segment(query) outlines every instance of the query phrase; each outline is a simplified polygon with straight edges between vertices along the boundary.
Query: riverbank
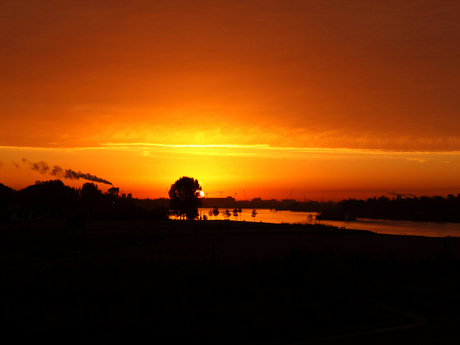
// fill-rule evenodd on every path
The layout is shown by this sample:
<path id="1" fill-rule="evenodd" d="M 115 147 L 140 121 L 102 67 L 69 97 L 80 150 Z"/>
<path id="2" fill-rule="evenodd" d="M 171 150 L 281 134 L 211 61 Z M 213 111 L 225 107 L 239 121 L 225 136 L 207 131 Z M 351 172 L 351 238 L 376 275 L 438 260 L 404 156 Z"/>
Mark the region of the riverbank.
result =
<path id="1" fill-rule="evenodd" d="M 47 337 L 93 343 L 143 340 L 148 335 L 160 343 L 162 339 L 196 341 L 203 343 L 280 344 L 328 338 L 327 343 L 379 343 L 379 339 L 401 344 L 415 334 L 419 338 L 448 340 L 457 335 L 453 327 L 458 320 L 457 311 L 460 304 L 460 239 L 381 235 L 363 231 L 353 231 L 321 226 L 219 221 L 197 222 L 88 222 L 83 230 L 69 231 L 43 224 L 1 231 L 2 257 L 1 269 L 8 329 L 16 334 L 16 338 Z M 375 330 L 402 327 L 378 337 Z"/>
<path id="2" fill-rule="evenodd" d="M 442 223 L 426 222 L 404 221 L 397 221 L 382 219 L 373 219 L 359 218 L 353 221 L 349 220 L 320 220 L 316 219 L 317 212 L 309 212 L 276 211 L 272 210 L 257 209 L 256 220 L 252 216 L 253 209 L 243 209 L 241 214 L 236 217 L 236 220 L 250 222 L 260 222 L 280 224 L 284 223 L 293 224 L 318 224 L 334 226 L 340 228 L 370 231 L 381 234 L 409 235 L 433 237 L 450 237 L 460 236 L 460 223 Z M 223 211 L 218 216 L 210 218 L 213 220 L 224 220 Z M 207 215 L 210 209 L 199 209 L 202 216 Z M 229 221 L 234 221 L 235 217 L 231 216 Z"/>

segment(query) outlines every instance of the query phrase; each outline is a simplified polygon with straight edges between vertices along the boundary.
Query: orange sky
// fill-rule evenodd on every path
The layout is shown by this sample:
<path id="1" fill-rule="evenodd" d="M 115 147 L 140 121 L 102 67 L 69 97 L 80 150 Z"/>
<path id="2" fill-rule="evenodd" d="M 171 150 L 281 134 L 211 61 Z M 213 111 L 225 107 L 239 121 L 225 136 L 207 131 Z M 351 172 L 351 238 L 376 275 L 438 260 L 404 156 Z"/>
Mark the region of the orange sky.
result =
<path id="1" fill-rule="evenodd" d="M 31 170 L 23 159 L 91 174 L 110 181 L 125 192 L 140 198 L 167 197 L 167 188 L 182 175 L 197 178 L 208 193 L 223 191 L 223 196 L 253 197 L 286 199 L 294 187 L 293 198 L 323 200 L 388 195 L 387 191 L 424 195 L 460 193 L 460 62 L 460 3 L 449 1 L 118 1 L 105 2 L 53 0 L 47 1 L 0 1 L 0 182 L 16 189 L 54 177 Z M 79 187 L 86 181 L 64 180 L 67 185 Z"/>

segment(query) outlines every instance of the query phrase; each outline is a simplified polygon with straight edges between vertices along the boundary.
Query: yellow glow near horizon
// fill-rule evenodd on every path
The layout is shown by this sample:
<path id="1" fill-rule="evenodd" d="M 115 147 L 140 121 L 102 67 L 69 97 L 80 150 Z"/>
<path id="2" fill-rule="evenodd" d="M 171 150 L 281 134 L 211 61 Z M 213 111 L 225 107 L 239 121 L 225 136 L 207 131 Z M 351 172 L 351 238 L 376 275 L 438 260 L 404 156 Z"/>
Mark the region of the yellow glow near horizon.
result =
<path id="1" fill-rule="evenodd" d="M 55 165 L 96 175 L 113 183 L 124 191 L 133 193 L 133 197 L 146 198 L 167 197 L 167 191 L 172 183 L 183 175 L 198 179 L 202 187 L 209 191 L 223 191 L 223 196 L 235 196 L 239 199 L 245 199 L 243 191 L 251 198 L 257 197 L 282 199 L 287 197 L 290 190 L 295 189 L 293 197 L 299 200 L 316 198 L 330 200 L 359 196 L 383 195 L 389 192 L 405 190 L 417 195 L 424 193 L 456 194 L 458 172 L 460 168 L 460 154 L 452 152 L 387 152 L 368 150 L 290 148 L 281 148 L 262 146 L 257 147 L 237 145 L 196 147 L 196 145 L 141 145 L 118 145 L 99 148 L 50 150 L 0 148 L 3 163 L 0 167 L 3 183 L 17 189 L 21 189 L 37 180 L 53 179 L 51 175 L 43 175 L 29 169 L 21 160 L 26 157 L 30 162 L 46 161 L 50 167 Z M 66 184 L 79 188 L 85 181 L 64 180 Z M 433 176 L 443 176 L 442 180 L 433 180 Z"/>
<path id="2" fill-rule="evenodd" d="M 182 175 L 197 178 L 209 190 L 222 190 L 224 196 L 257 197 L 284 199 L 294 187 L 294 198 L 323 199 L 381 194 L 403 189 L 410 193 L 458 193 L 460 185 L 460 110 L 458 61 L 460 24 L 456 15 L 460 10 L 460 2 L 431 2 L 415 0 L 408 5 L 397 2 L 382 6 L 377 2 L 341 1 L 328 2 L 293 0 L 282 2 L 251 1 L 238 3 L 227 1 L 210 2 L 175 0 L 167 3 L 136 1 L 109 6 L 104 3 L 82 0 L 76 4 L 52 0 L 42 3 L 18 0 L 4 5 L 0 14 L 1 43 L 0 66 L 0 182 L 18 189 L 51 176 L 41 175 L 21 163 L 22 158 L 96 175 L 111 182 L 138 197 L 166 197 L 169 186 Z M 65 180 L 69 184 L 78 188 L 83 181 Z"/>

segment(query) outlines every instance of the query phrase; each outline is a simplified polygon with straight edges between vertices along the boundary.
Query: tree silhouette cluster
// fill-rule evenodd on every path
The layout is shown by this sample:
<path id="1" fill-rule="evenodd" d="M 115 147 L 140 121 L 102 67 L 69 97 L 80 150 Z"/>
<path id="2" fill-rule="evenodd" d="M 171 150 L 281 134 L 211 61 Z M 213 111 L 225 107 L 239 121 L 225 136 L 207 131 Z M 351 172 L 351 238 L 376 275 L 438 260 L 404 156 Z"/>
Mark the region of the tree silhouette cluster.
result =
<path id="1" fill-rule="evenodd" d="M 264 200 L 259 197 L 249 200 L 243 200 L 234 202 L 232 207 L 264 209 L 288 210 L 292 211 L 311 212 L 321 212 L 329 210 L 335 208 L 338 204 L 332 201 L 322 202 L 310 200 L 306 201 L 299 201 L 292 199 L 284 199 L 280 201 L 275 199 Z"/>
<path id="2" fill-rule="evenodd" d="M 179 218 L 185 217 L 189 220 L 195 220 L 198 216 L 198 208 L 201 204 L 200 193 L 202 189 L 198 181 L 193 178 L 187 177 L 182 177 L 172 184 L 168 194 L 171 200 L 170 206 L 172 211 L 174 215 L 181 217 Z"/>
<path id="3" fill-rule="evenodd" d="M 396 198 L 390 199 L 385 196 L 370 198 L 365 201 L 363 200 L 350 199 L 339 202 L 338 207 L 338 213 L 350 212 L 353 216 L 363 218 L 402 220 L 422 221 L 443 222 L 460 222 L 460 193 L 457 197 L 451 194 L 446 198 L 439 196 L 430 197 L 426 196 L 409 198 Z"/>
<path id="4" fill-rule="evenodd" d="M 201 187 L 196 179 L 186 177 L 182 177 L 173 184 L 169 192 L 170 199 L 143 200 L 120 198 L 113 195 L 103 194 L 96 184 L 88 182 L 79 189 L 68 187 L 61 180 L 39 181 L 21 190 L 17 191 L 0 183 L 0 221 L 4 222 L 14 218 L 21 219 L 51 218 L 55 219 L 116 220 L 150 219 L 157 220 L 169 220 L 168 206 L 172 209 L 175 215 L 189 219 L 196 219 L 201 200 L 200 195 Z M 446 198 L 439 196 L 430 197 L 426 196 L 409 198 L 389 198 L 384 196 L 371 198 L 364 200 L 351 199 L 343 200 L 338 203 L 319 203 L 314 201 L 300 202 L 293 200 L 285 200 L 280 202 L 275 200 L 262 200 L 258 198 L 248 201 L 235 202 L 239 207 L 252 206 L 251 208 L 271 208 L 288 209 L 294 211 L 304 211 L 317 212 L 326 211 L 339 214 L 349 213 L 355 217 L 364 218 L 422 221 L 460 222 L 460 193 L 456 196 L 450 194 Z M 210 217 L 219 215 L 219 211 L 216 207 L 209 215 Z M 230 218 L 231 214 L 230 210 L 223 213 L 226 218 Z M 236 220 L 237 214 L 234 210 L 233 215 Z M 284 204 L 284 208 L 279 207 Z"/>
<path id="5" fill-rule="evenodd" d="M 15 195 L 15 191 L 11 188 L 4 185 L 0 183 L 0 221 L 4 221 L 8 219 L 9 219 L 9 211 L 8 207 L 13 203 Z"/>
<path id="6" fill-rule="evenodd" d="M 35 219 L 39 218 L 58 219 L 68 219 L 71 223 L 83 220 L 122 220 L 143 219 L 168 220 L 168 212 L 166 208 L 157 208 L 148 210 L 137 205 L 135 199 L 119 198 L 113 195 L 103 194 L 94 183 L 85 183 L 80 190 L 67 186 L 60 180 L 50 180 L 36 183 L 18 191 L 0 184 L 0 221 L 6 221 L 13 219 Z"/>

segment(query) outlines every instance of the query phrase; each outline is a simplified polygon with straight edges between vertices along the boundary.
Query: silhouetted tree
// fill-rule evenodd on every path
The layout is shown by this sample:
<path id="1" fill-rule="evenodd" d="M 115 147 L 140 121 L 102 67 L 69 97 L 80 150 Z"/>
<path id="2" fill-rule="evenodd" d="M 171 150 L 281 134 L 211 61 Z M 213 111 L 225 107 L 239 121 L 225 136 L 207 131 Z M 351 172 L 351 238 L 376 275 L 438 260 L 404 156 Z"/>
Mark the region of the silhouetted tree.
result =
<path id="1" fill-rule="evenodd" d="M 253 209 L 252 214 L 253 219 L 254 217 L 254 221 L 255 223 L 255 218 L 257 214 L 257 213 L 256 209 Z"/>
<path id="2" fill-rule="evenodd" d="M 227 208 L 226 211 L 224 213 L 224 217 L 227 219 L 229 219 L 230 215 L 231 217 L 231 213 Z"/>
<path id="3" fill-rule="evenodd" d="M 78 197 L 77 191 L 70 187 L 64 185 L 62 181 L 58 180 L 51 180 L 42 182 L 38 181 L 34 184 L 23 189 L 19 192 L 20 202 L 26 216 L 32 214 L 33 218 L 36 215 L 44 216 L 52 218 L 60 218 L 65 214 L 74 209 L 77 203 Z"/>
<path id="4" fill-rule="evenodd" d="M 84 199 L 94 199 L 98 197 L 102 194 L 102 191 L 98 189 L 98 187 L 95 183 L 89 182 L 85 183 L 84 183 L 80 191 L 80 196 Z"/>
<path id="5" fill-rule="evenodd" d="M 15 191 L 11 188 L 6 186 L 1 183 L 0 184 L 0 221 L 3 221 L 8 220 L 8 205 L 12 202 L 13 198 L 13 195 Z"/>
<path id="6" fill-rule="evenodd" d="M 218 208 L 217 207 L 216 205 L 212 210 L 212 213 L 216 218 L 219 214 L 220 213 Z"/>
<path id="7" fill-rule="evenodd" d="M 102 191 L 98 189 L 98 187 L 95 183 L 87 182 L 88 183 L 84 183 L 80 191 L 80 196 L 84 207 L 91 211 L 94 209 L 97 204 L 101 202 Z"/>
<path id="8" fill-rule="evenodd" d="M 184 215 L 189 220 L 193 220 L 198 217 L 198 208 L 201 202 L 200 196 L 200 192 L 202 189 L 197 180 L 193 178 L 187 177 L 182 177 L 175 182 L 175 183 L 171 185 L 169 192 L 170 202 L 170 206 L 174 214 L 182 218 Z"/>
<path id="9" fill-rule="evenodd" d="M 233 215 L 235 218 L 236 221 L 238 218 L 238 214 L 239 216 L 238 212 L 239 212 L 237 208 L 236 207 L 233 211 Z"/>

